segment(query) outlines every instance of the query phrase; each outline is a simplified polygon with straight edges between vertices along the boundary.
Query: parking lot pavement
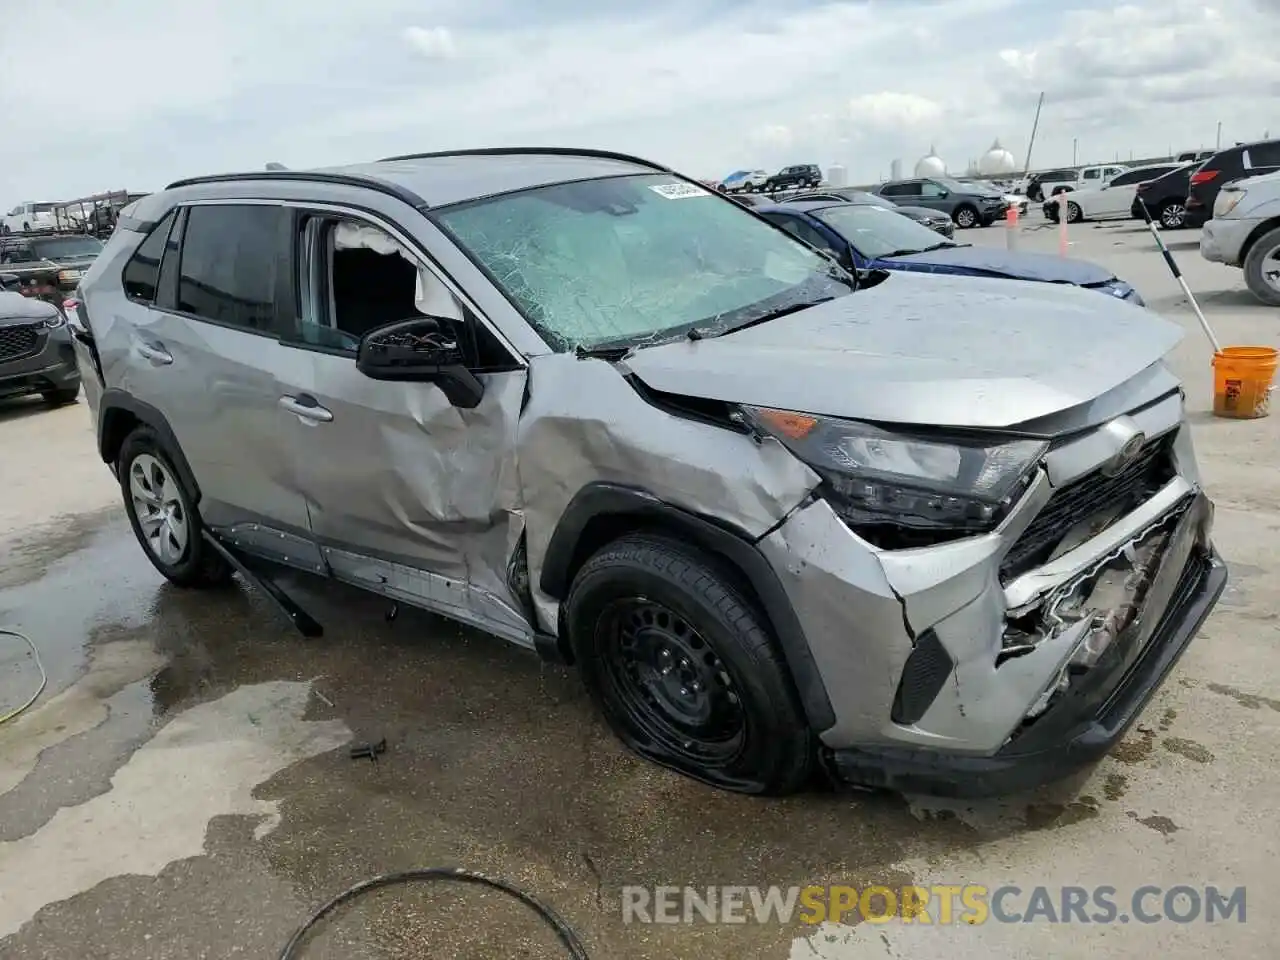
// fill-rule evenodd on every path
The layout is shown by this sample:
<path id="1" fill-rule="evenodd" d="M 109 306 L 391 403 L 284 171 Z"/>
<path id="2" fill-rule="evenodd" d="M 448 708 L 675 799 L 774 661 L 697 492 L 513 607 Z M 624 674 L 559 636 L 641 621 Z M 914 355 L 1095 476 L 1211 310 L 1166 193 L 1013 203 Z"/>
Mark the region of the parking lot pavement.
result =
<path id="1" fill-rule="evenodd" d="M 19 958 L 272 958 L 312 906 L 371 873 L 435 864 L 467 865 L 518 883 L 550 903 L 575 926 L 596 958 L 749 958 L 857 960 L 867 957 L 1081 958 L 1103 946 L 1110 955 L 1273 957 L 1277 927 L 1267 903 L 1280 850 L 1275 827 L 1280 784 L 1280 471 L 1280 417 L 1241 423 L 1212 419 L 1210 351 L 1149 237 L 1130 225 L 1072 227 L 1072 254 L 1107 264 L 1189 332 L 1172 361 L 1184 378 L 1206 484 L 1217 501 L 1217 539 L 1234 577 L 1221 606 L 1128 738 L 1090 774 L 1035 795 L 967 806 L 859 793 L 763 801 L 717 793 L 636 761 L 620 749 L 588 707 L 575 678 L 489 638 L 406 609 L 390 624 L 382 603 L 331 585 L 299 582 L 291 587 L 328 629 L 323 639 L 301 640 L 252 592 L 185 593 L 163 585 L 131 538 L 112 479 L 95 457 L 84 404 L 52 412 L 26 402 L 0 407 L 0 623 L 31 635 L 49 672 L 49 687 L 34 709 L 0 728 L 0 956 Z M 1248 922 L 995 923 L 947 928 L 936 923 L 623 925 L 620 907 L 622 885 L 966 884 L 1023 888 L 1005 910 L 1023 911 L 1033 887 L 1113 886 L 1122 909 L 1141 886 L 1247 887 Z M 338 913 L 304 953 L 313 958 L 561 956 L 527 913 L 489 894 L 392 890 Z M 1255 305 L 1236 271 L 1200 261 L 1190 232 L 1166 236 L 1225 345 L 1280 343 L 1280 312 Z M 18 703 L 39 678 L 30 657 L 0 638 L 0 706 Z M 389 749 L 376 761 L 349 759 L 348 744 L 386 737 Z M 1025 230 L 1021 249 L 1057 250 L 1053 230 Z M 999 227 L 961 233 L 957 239 L 1003 245 Z"/>

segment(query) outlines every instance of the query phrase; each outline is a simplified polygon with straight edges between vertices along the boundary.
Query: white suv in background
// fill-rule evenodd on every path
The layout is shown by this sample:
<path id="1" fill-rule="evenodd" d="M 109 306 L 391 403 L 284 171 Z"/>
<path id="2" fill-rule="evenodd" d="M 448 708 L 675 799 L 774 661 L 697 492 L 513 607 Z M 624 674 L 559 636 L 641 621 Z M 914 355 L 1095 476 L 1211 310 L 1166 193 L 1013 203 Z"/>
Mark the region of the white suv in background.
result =
<path id="1" fill-rule="evenodd" d="M 1202 228 L 1200 247 L 1202 256 L 1208 260 L 1242 268 L 1248 288 L 1262 303 L 1280 307 L 1280 171 L 1233 182 L 1222 187 L 1215 201 L 1212 218 Z"/>
<path id="2" fill-rule="evenodd" d="M 1098 188 L 1114 179 L 1128 170 L 1126 166 L 1117 164 L 1079 168 L 1074 179 L 1057 179 L 1040 181 L 1039 186 L 1043 196 L 1046 200 L 1057 193 Z"/>
<path id="3" fill-rule="evenodd" d="M 1134 168 L 1121 173 L 1108 183 L 1102 183 L 1095 187 L 1070 191 L 1070 197 L 1066 202 L 1066 214 L 1068 222 L 1087 220 L 1127 219 L 1131 218 L 1138 185 L 1178 169 L 1182 164 L 1172 162 Z M 1045 204 L 1047 213 L 1059 214 L 1058 208 L 1059 199 L 1048 199 Z"/>

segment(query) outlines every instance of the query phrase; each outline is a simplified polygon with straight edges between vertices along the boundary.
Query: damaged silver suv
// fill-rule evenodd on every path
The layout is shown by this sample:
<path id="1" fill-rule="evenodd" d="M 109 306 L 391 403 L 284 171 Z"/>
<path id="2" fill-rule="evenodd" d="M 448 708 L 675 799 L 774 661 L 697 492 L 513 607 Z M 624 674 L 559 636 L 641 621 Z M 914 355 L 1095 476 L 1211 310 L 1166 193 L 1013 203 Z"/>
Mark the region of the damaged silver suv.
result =
<path id="1" fill-rule="evenodd" d="M 851 274 L 753 212 L 667 169 L 633 157 L 594 151 L 515 149 L 417 155 L 331 170 L 258 172 L 188 179 L 134 203 L 82 284 L 74 330 L 101 456 L 114 470 L 141 547 L 168 580 L 191 587 L 227 583 L 234 570 L 271 595 L 305 632 L 320 628 L 270 577 L 280 564 L 336 579 L 470 623 L 577 669 L 616 735 L 643 757 L 725 789 L 768 794 L 799 790 L 817 768 L 856 784 L 960 796 L 1027 788 L 1100 756 L 1125 731 L 1177 660 L 1223 591 L 1227 572 L 1210 543 L 1211 506 L 1202 493 L 1179 385 L 1161 360 L 1182 333 L 1145 309 L 1065 286 L 927 275 Z"/>

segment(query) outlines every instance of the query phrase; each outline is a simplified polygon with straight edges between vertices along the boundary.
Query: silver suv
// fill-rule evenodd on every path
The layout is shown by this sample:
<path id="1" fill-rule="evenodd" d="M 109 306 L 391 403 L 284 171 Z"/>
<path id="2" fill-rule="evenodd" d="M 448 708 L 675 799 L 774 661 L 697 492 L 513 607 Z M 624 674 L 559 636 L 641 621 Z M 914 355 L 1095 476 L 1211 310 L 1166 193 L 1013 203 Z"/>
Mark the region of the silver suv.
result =
<path id="1" fill-rule="evenodd" d="M 852 783 L 957 795 L 1009 791 L 1052 778 L 1102 754 L 1135 718 L 1216 603 L 1227 576 L 1210 543 L 1211 506 L 1201 491 L 1179 384 L 1160 360 L 1182 333 L 1142 308 L 1065 286 L 928 275 L 851 274 L 746 208 L 667 169 L 633 157 L 592 151 L 512 149 L 409 156 L 333 170 L 259 172 L 184 180 L 131 206 L 79 291 L 78 348 L 102 458 L 114 468 L 135 533 L 159 572 L 181 586 L 225 584 L 235 569 L 273 595 L 304 630 L 317 628 L 267 573 L 283 563 L 453 617 L 577 668 L 612 729 L 639 755 L 726 789 L 772 794 L 800 789 L 817 766 Z"/>

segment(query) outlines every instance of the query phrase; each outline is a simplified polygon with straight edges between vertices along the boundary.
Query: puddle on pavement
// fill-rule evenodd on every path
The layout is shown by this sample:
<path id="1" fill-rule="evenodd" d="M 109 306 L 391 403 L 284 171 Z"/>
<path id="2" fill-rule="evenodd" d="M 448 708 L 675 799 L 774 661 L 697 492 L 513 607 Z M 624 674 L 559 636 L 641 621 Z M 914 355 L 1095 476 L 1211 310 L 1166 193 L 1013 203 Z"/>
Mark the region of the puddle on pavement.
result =
<path id="1" fill-rule="evenodd" d="M 1 840 L 18 841 L 71 821 L 83 832 L 85 811 L 114 809 L 112 779 L 159 755 L 148 747 L 206 707 L 274 682 L 311 683 L 302 718 L 309 725 L 339 724 L 355 741 L 387 739 L 389 749 L 375 762 L 350 760 L 345 749 L 296 754 L 287 764 L 265 765 L 252 802 L 278 804 L 279 827 L 259 841 L 250 829 L 234 831 L 219 855 L 229 859 L 222 881 L 233 887 L 240 871 L 266 872 L 305 899 L 319 900 L 368 875 L 414 866 L 459 863 L 519 883 L 555 905 L 605 956 L 783 957 L 802 928 L 779 925 L 623 926 L 619 909 L 622 885 L 904 885 L 913 879 L 896 865 L 911 859 L 934 859 L 1028 827 L 1062 827 L 1076 812 L 1069 786 L 1029 816 L 1026 800 L 989 818 L 981 830 L 956 815 L 914 816 L 905 800 L 880 795 L 821 793 L 783 800 L 739 797 L 711 790 L 635 759 L 623 751 L 592 710 L 576 676 L 497 640 L 409 608 L 388 625 L 384 601 L 344 587 L 297 577 L 287 587 L 327 628 L 323 638 L 303 639 L 260 597 L 240 586 L 213 592 L 181 591 L 161 582 L 123 522 L 114 522 L 30 584 L 0 592 L 0 620 L 20 626 L 39 645 L 53 681 L 40 706 L 84 688 L 90 696 L 78 718 L 0 801 Z M 417 956 L 425 942 L 447 944 L 449 956 L 489 956 L 512 950 L 508 938 L 549 943 L 518 907 L 446 892 L 392 891 L 334 920 L 340 930 L 370 933 L 394 956 Z M 80 894 L 70 904 L 106 925 L 138 926 L 121 911 L 121 879 Z M 25 955 L 55 955 L 59 925 L 50 922 L 18 935 Z M 235 748 L 224 743 L 206 762 L 236 769 Z M 185 823 L 182 842 L 156 848 L 192 857 L 192 826 Z M 164 913 L 167 887 L 151 888 L 151 910 Z M 95 663 L 121 653 L 112 683 Z M 164 791 L 164 765 L 149 768 L 153 791 Z M 163 866 L 148 849 L 135 856 L 151 872 Z M 280 722 L 250 709 L 249 727 Z M 45 893 L 70 896 L 77 891 L 54 884 Z M 224 812 L 258 810 L 245 799 Z M 130 956 L 127 936 L 115 956 Z"/>

